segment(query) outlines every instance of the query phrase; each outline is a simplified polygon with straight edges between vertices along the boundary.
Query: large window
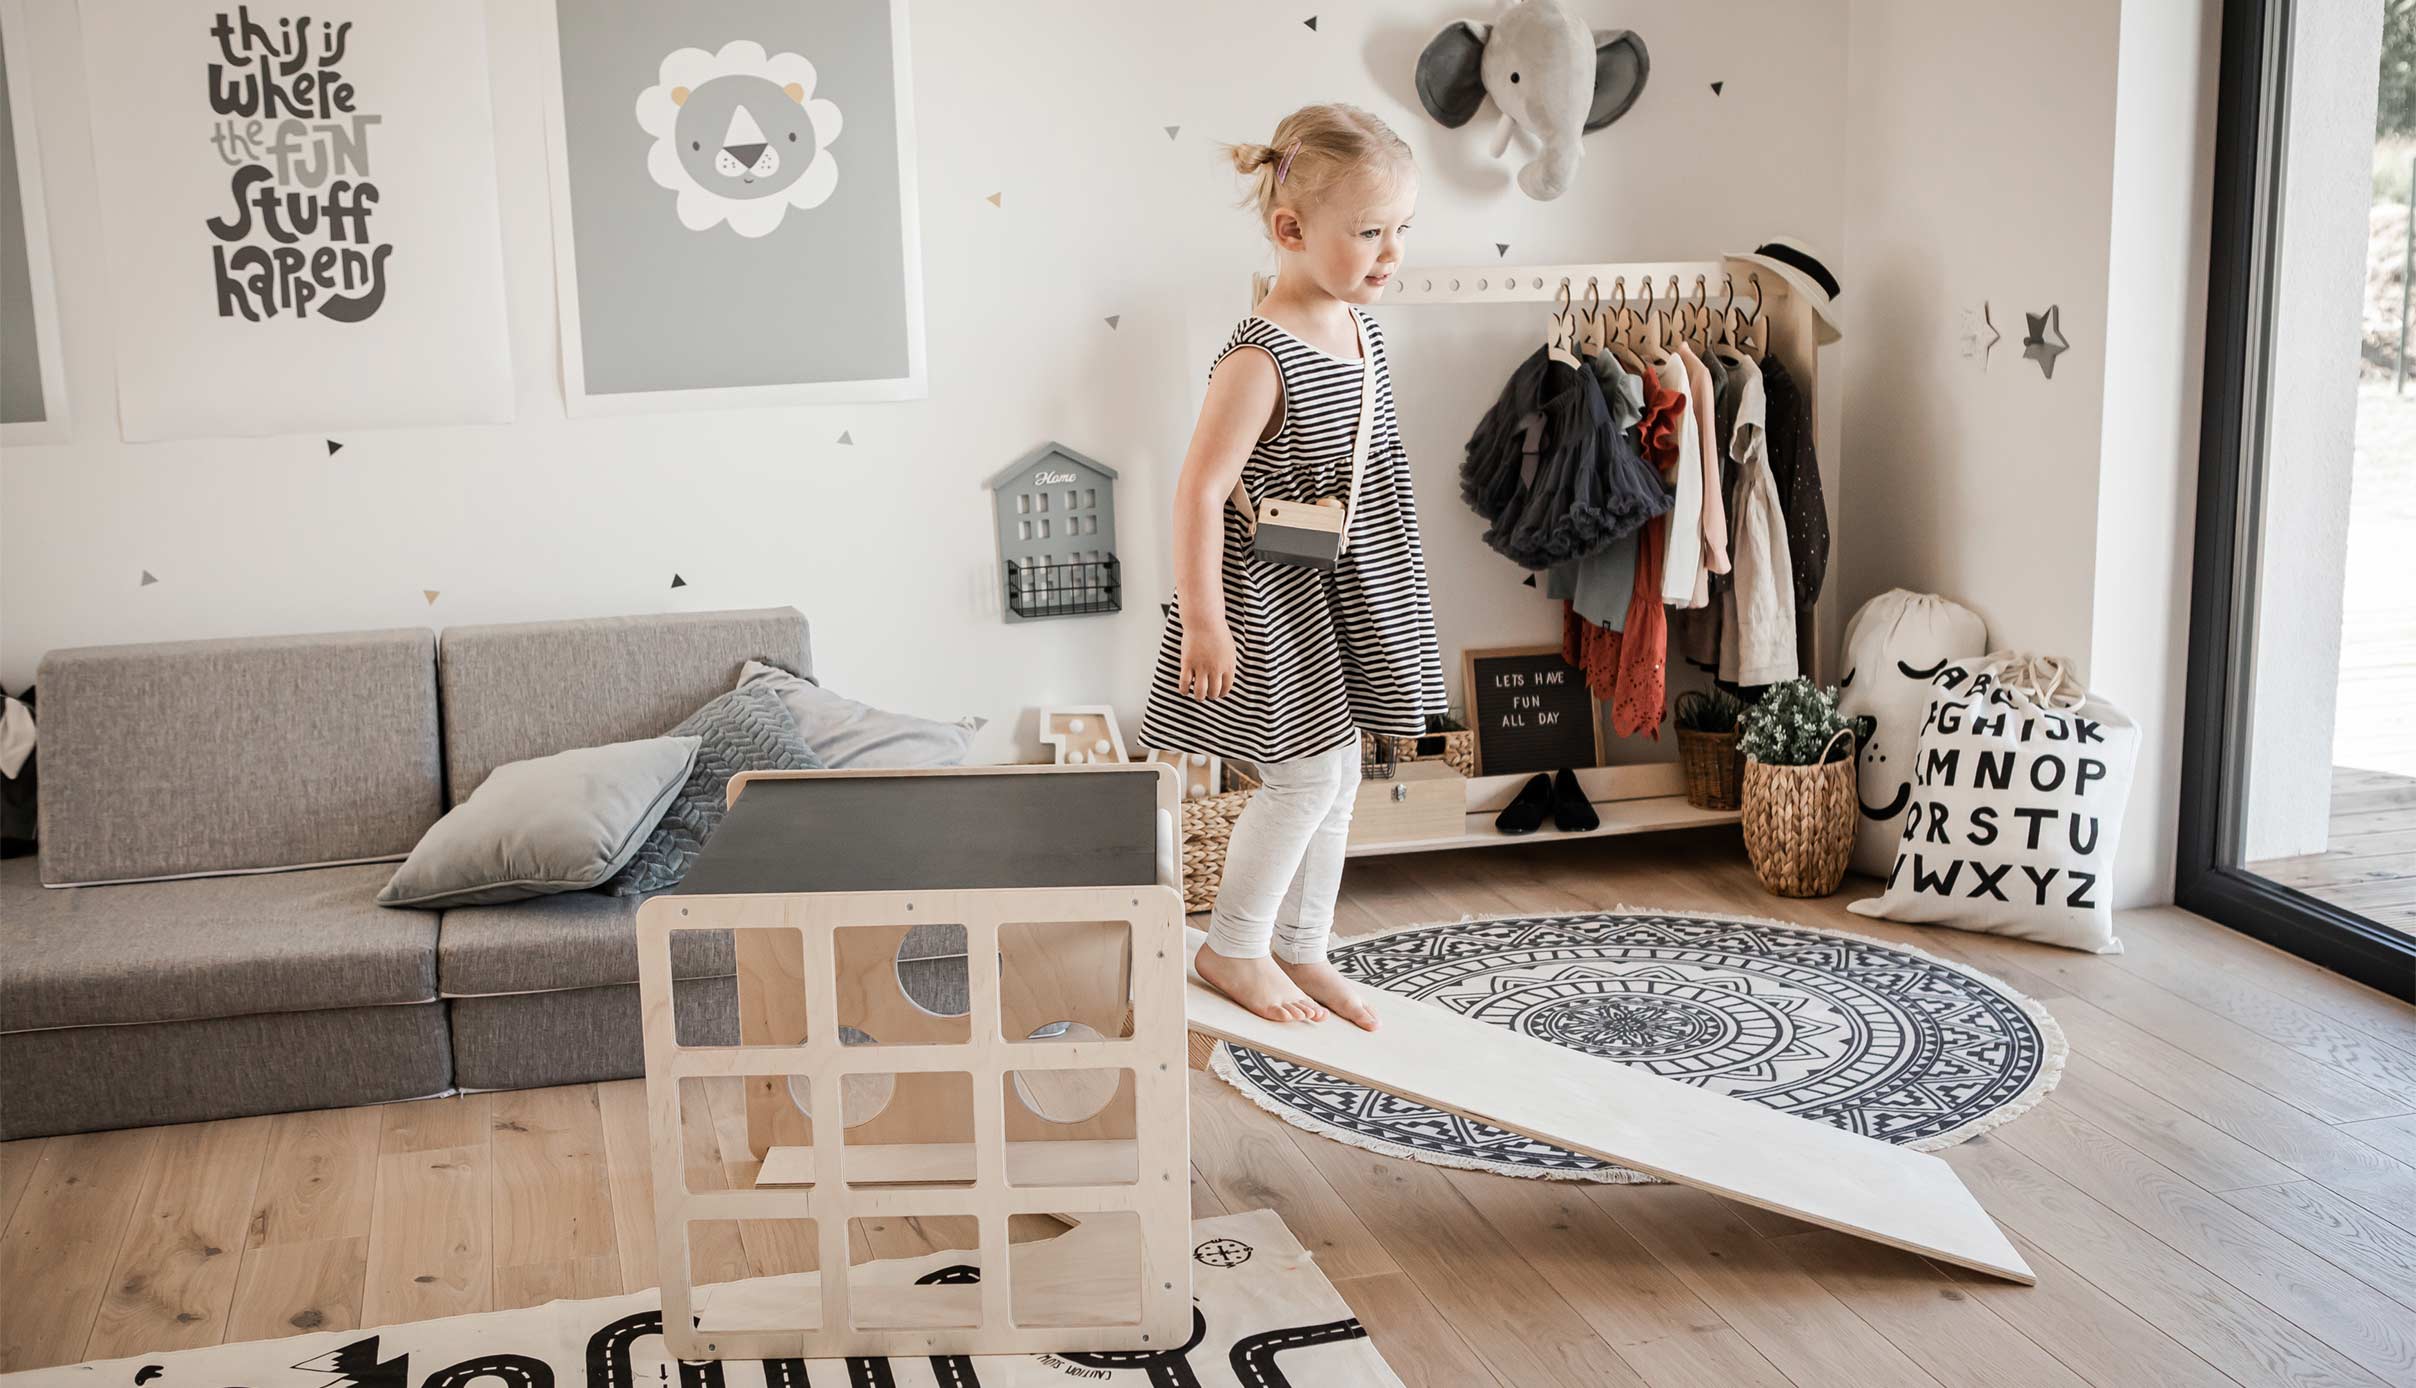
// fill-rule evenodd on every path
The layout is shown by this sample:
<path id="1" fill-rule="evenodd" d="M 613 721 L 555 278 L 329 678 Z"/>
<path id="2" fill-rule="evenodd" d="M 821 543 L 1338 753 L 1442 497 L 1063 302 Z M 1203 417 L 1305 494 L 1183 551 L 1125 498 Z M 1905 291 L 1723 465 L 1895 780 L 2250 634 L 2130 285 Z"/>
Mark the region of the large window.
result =
<path id="1" fill-rule="evenodd" d="M 2416 997 L 2416 373 L 2411 373 L 2408 271 L 2416 246 L 2416 1 L 2234 0 L 2225 6 L 2183 792 L 2179 897 L 2184 905 L 2403 997 Z"/>

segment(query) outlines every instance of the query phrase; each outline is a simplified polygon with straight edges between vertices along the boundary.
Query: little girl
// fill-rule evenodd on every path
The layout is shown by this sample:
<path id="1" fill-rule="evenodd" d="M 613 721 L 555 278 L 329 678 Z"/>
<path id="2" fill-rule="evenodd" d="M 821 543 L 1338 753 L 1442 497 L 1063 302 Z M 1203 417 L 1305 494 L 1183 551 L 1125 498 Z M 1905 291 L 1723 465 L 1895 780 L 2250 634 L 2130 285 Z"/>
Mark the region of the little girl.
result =
<path id="1" fill-rule="evenodd" d="M 1254 761 L 1263 783 L 1233 825 L 1208 937 L 1194 964 L 1201 977 L 1261 1017 L 1321 1021 L 1329 1010 L 1371 1031 L 1377 1018 L 1325 956 L 1361 767 L 1360 733 L 1419 734 L 1446 699 L 1408 463 L 1402 448 L 1380 331 L 1357 305 L 1376 303 L 1400 262 L 1417 184 L 1408 147 L 1376 117 L 1346 104 L 1305 107 L 1281 121 L 1271 144 L 1228 146 L 1237 170 L 1254 177 L 1256 210 L 1281 263 L 1276 285 L 1220 351 L 1178 483 L 1173 521 L 1177 584 L 1142 725 L 1145 745 Z M 1257 514 L 1271 498 L 1310 503 L 1349 496 L 1363 374 L 1372 360 L 1375 401 L 1356 503 L 1345 512 L 1345 549 L 1332 572 L 1256 559 L 1250 523 L 1230 501 L 1238 480 Z"/>

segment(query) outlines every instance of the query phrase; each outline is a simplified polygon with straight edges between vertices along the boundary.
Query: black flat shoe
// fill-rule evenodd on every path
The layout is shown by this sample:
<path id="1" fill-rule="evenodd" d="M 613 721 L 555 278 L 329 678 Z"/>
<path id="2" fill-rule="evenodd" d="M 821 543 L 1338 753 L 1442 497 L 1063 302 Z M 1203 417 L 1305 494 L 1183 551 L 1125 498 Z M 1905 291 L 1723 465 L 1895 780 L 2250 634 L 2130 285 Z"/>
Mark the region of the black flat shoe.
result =
<path id="1" fill-rule="evenodd" d="M 1554 775 L 1552 786 L 1552 811 L 1555 827 L 1560 830 L 1582 832 L 1599 828 L 1599 818 L 1572 769 L 1563 768 Z"/>
<path id="2" fill-rule="evenodd" d="M 1541 825 L 1552 806 L 1552 782 L 1546 774 L 1538 773 L 1525 785 L 1514 799 L 1495 819 L 1495 828 L 1504 834 L 1521 835 L 1533 832 Z"/>

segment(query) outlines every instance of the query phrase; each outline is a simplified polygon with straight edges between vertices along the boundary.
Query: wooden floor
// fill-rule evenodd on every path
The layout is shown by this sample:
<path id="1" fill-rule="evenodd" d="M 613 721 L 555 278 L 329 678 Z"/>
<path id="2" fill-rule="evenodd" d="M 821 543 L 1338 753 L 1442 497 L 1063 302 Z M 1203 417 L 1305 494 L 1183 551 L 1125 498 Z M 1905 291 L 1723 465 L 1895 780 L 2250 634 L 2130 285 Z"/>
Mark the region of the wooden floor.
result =
<path id="1" fill-rule="evenodd" d="M 2106 1385 L 2416 1384 L 2416 1010 L 2224 930 L 2168 910 L 2124 917 L 2125 956 L 2103 957 L 1849 917 L 1840 902 L 1782 902 L 1759 891 L 1730 830 L 1355 861 L 1347 870 L 1342 929 L 1626 904 L 1736 910 L 1910 942 L 1986 970 L 2048 1005 L 2074 1050 L 2052 1099 L 2006 1127 L 1944 1153 L 2038 1271 L 2039 1286 L 2022 1289 L 1672 1186 L 1604 1186 L 1510 1179 L 1382 1158 L 1291 1129 L 1209 1076 L 1192 1077 L 1196 1211 L 1278 1209 L 1411 1385 L 1615 1385 Z M 617 1293 L 655 1282 L 641 1085 L 624 1082 L 21 1142 L 0 1148 L 0 1368 L 11 1369 Z M 750 1176 L 733 1107 L 690 1136 L 692 1168 Z M 778 1271 L 782 1252 L 743 1227 L 714 1256 Z"/>
<path id="2" fill-rule="evenodd" d="M 2334 769 L 2327 852 L 2248 864 L 2249 870 L 2346 908 L 2402 932 L 2416 936 L 2416 778 L 2344 767 Z"/>

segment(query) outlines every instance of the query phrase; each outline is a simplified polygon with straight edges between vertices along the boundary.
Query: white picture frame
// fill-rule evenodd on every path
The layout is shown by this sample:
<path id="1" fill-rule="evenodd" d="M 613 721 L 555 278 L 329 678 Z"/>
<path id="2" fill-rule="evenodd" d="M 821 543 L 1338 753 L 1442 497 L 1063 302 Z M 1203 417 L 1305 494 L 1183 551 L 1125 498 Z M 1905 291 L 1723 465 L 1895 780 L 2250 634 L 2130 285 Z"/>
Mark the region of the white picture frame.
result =
<path id="1" fill-rule="evenodd" d="M 564 75 L 562 17 L 573 5 L 595 7 L 598 0 L 554 0 L 542 75 L 564 403 L 568 416 L 595 416 L 650 412 L 760 408 L 852 402 L 917 400 L 928 396 L 915 128 L 906 0 L 880 0 L 888 9 L 890 116 L 894 121 L 897 231 L 904 367 L 895 373 L 846 379 L 806 379 L 772 383 L 597 387 L 598 362 L 589 345 L 589 323 L 583 318 L 572 140 Z M 697 27 L 698 43 L 711 42 L 734 31 L 724 13 L 712 25 Z M 882 157 L 860 147 L 846 151 L 851 160 Z M 767 7 L 798 4 L 800 0 L 760 0 Z M 733 235 L 729 227 L 712 227 L 703 235 Z M 811 59 L 819 64 L 845 56 L 828 53 Z M 594 23 L 594 8 L 582 8 L 581 19 Z"/>
<path id="2" fill-rule="evenodd" d="M 34 341 L 38 357 L 43 413 L 39 420 L 0 421 L 0 444 L 19 446 L 63 443 L 72 439 L 72 423 L 65 375 L 40 144 L 35 127 L 38 109 L 34 92 L 38 66 L 30 61 L 30 42 L 22 0 L 0 0 L 0 49 L 9 55 L 8 100 Z"/>

